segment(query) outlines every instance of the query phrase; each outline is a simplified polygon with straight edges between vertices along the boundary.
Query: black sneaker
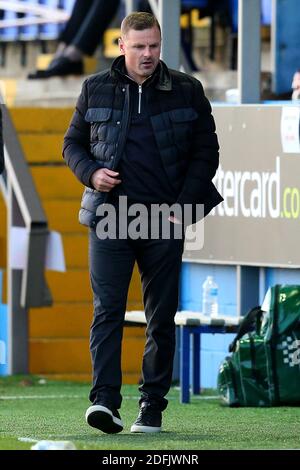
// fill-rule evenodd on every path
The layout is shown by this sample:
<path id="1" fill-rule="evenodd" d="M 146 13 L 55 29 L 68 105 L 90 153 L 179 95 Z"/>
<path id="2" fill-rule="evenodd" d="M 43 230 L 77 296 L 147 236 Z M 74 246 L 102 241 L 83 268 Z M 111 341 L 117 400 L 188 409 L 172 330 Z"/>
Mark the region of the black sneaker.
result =
<path id="1" fill-rule="evenodd" d="M 86 420 L 89 425 L 100 430 L 105 433 L 112 434 L 121 432 L 123 429 L 123 424 L 120 416 L 117 410 L 109 408 L 103 405 L 99 404 L 94 404 L 88 408 L 85 415 Z"/>
<path id="2" fill-rule="evenodd" d="M 145 401 L 141 403 L 139 414 L 135 422 L 131 427 L 131 432 L 136 433 L 144 433 L 159 432 L 161 431 L 162 417 L 162 413 L 159 407 L 155 404 Z"/>

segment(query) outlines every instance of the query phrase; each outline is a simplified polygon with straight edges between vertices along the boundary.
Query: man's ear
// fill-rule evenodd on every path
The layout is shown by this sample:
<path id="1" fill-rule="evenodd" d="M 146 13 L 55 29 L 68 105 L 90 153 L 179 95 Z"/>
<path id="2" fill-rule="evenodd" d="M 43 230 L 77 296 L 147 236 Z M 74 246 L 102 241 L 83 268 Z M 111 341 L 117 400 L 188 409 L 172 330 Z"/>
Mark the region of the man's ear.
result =
<path id="1" fill-rule="evenodd" d="M 123 54 L 125 54 L 124 45 L 124 43 L 121 37 L 120 39 L 119 37 L 118 41 L 120 52 Z"/>

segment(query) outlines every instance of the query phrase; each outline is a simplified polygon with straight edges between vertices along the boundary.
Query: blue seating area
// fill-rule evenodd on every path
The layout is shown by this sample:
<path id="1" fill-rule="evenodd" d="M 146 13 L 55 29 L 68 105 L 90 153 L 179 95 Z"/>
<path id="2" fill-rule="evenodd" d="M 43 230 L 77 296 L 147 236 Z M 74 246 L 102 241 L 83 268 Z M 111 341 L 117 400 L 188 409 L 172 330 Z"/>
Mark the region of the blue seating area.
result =
<path id="1" fill-rule="evenodd" d="M 238 28 L 238 0 L 224 0 L 220 2 L 216 2 L 214 8 L 208 0 L 181 0 L 182 7 L 187 9 L 200 8 L 213 8 L 217 11 L 218 10 L 228 10 L 228 14 L 231 20 L 231 24 L 232 32 L 237 32 Z M 262 25 L 271 25 L 271 12 L 272 0 L 261 0 L 261 21 Z"/>
<path id="2" fill-rule="evenodd" d="M 7 338 L 8 334 L 7 313 L 7 306 L 2 303 L 2 298 L 3 274 L 0 270 L 0 376 L 7 375 L 8 371 L 7 358 Z"/>
<path id="3" fill-rule="evenodd" d="M 47 23 L 43 24 L 34 24 L 23 26 L 13 26 L 0 28 L 0 41 L 4 42 L 21 41 L 46 40 L 52 40 L 57 38 L 62 27 L 62 24 L 54 23 Z M 52 8 L 59 9 L 69 13 L 72 11 L 75 0 L 23 0 L 23 4 L 29 4 L 33 6 L 45 6 Z M 22 18 L 34 18 L 37 16 L 32 13 L 22 13 L 10 10 L 3 10 L 1 17 L 1 21 L 13 21 Z"/>
<path id="4" fill-rule="evenodd" d="M 23 41 L 42 40 L 49 40 L 57 38 L 62 27 L 62 24 L 50 23 L 46 23 L 41 25 L 34 24 L 26 26 L 15 26 L 0 28 L 0 41 L 6 42 L 19 40 Z M 71 13 L 75 0 L 23 0 L 23 3 L 35 6 L 39 5 L 62 10 Z M 223 4 L 223 8 L 227 8 L 231 19 L 232 31 L 237 33 L 238 15 L 238 0 L 224 0 Z M 21 18 L 31 18 L 35 16 L 31 13 L 20 13 L 10 10 L 5 10 L 0 17 L 2 21 L 12 21 Z M 208 8 L 210 3 L 208 0 L 182 0 L 182 7 L 186 9 L 201 8 Z M 271 0 L 262 0 L 262 25 L 269 25 L 271 21 Z"/>

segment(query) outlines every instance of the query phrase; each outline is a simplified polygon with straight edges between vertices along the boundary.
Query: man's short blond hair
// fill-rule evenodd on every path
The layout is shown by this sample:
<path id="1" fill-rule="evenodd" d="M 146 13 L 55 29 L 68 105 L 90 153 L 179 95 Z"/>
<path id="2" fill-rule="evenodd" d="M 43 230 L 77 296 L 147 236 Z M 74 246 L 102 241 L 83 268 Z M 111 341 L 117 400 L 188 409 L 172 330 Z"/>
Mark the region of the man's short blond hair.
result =
<path id="1" fill-rule="evenodd" d="M 141 30 L 150 29 L 154 27 L 157 27 L 161 35 L 161 30 L 160 25 L 157 19 L 153 14 L 146 12 L 133 12 L 125 17 L 121 24 L 121 34 L 123 38 L 130 30 Z"/>

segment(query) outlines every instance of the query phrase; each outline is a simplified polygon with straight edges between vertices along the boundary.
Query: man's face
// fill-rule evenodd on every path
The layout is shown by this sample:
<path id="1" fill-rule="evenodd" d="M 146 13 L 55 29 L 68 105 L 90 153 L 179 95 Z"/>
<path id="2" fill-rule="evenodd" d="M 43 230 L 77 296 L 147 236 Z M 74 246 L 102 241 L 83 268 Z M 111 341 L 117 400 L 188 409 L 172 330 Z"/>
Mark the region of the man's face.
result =
<path id="1" fill-rule="evenodd" d="M 125 63 L 129 76 L 139 83 L 141 83 L 153 73 L 159 61 L 161 49 L 161 38 L 159 29 L 156 27 L 145 29 L 146 30 L 129 30 L 126 35 L 119 40 L 119 45 L 121 53 L 125 56 Z"/>

